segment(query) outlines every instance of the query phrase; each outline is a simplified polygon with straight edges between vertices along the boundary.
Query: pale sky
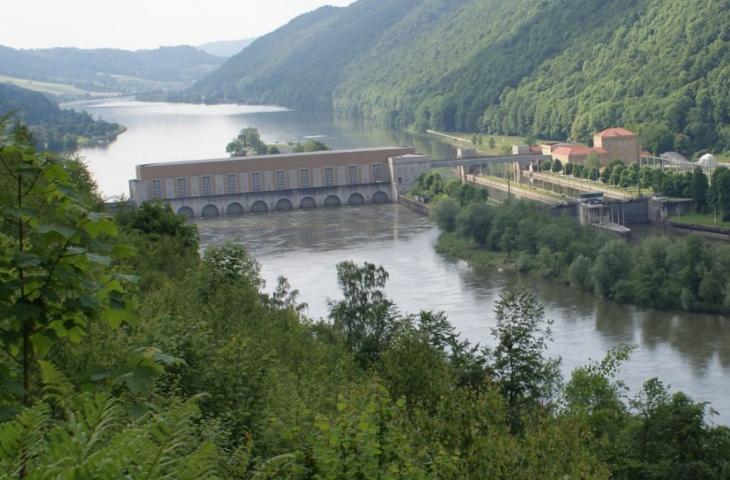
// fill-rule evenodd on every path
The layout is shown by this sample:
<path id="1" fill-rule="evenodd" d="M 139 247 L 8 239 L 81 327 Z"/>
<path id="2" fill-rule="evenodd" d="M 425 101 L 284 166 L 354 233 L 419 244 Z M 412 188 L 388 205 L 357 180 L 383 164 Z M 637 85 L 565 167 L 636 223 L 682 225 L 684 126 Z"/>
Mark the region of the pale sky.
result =
<path id="1" fill-rule="evenodd" d="M 354 0 L 0 0 L 0 44 L 16 48 L 44 48 L 56 46 L 70 46 L 84 48 L 108 47 L 130 49 L 155 48 L 162 45 L 199 44 L 213 41 L 239 39 L 263 35 L 279 27 L 298 15 L 325 5 L 346 6 Z"/>

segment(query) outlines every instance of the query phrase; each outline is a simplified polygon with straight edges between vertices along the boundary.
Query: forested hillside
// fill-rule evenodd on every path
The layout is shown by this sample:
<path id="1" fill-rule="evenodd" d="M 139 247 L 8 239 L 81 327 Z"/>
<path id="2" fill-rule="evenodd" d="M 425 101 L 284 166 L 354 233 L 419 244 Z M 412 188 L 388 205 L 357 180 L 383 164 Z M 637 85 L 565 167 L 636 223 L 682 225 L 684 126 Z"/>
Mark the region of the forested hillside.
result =
<path id="1" fill-rule="evenodd" d="M 21 121 L 28 125 L 35 139 L 35 145 L 39 148 L 54 151 L 73 151 L 82 143 L 104 143 L 110 141 L 123 131 L 123 127 L 117 124 L 94 119 L 90 114 L 62 108 L 42 94 L 15 86 L 0 83 L 0 116 L 11 115 L 11 120 Z"/>
<path id="2" fill-rule="evenodd" d="M 87 50 L 72 48 L 60 48 L 29 50 L 19 50 L 0 46 L 0 75 L 33 80 L 69 84 L 87 90 L 98 91 L 128 92 L 147 87 L 160 88 L 159 83 L 176 84 L 180 88 L 184 88 L 213 71 L 223 63 L 224 59 L 207 53 L 191 46 L 164 47 L 153 50 L 128 51 L 113 49 L 101 49 Z"/>
<path id="3" fill-rule="evenodd" d="M 229 100 L 278 103 L 302 109 L 333 109 L 339 113 L 383 121 L 395 126 L 475 131 L 588 141 L 593 131 L 620 124 L 634 128 L 659 149 L 691 153 L 704 148 L 720 151 L 730 148 L 730 9 L 726 0 L 617 0 L 609 2 L 590 0 L 405 0 L 386 2 L 361 0 L 344 9 L 327 8 L 302 17 L 258 41 L 194 87 L 193 93 L 208 101 Z"/>

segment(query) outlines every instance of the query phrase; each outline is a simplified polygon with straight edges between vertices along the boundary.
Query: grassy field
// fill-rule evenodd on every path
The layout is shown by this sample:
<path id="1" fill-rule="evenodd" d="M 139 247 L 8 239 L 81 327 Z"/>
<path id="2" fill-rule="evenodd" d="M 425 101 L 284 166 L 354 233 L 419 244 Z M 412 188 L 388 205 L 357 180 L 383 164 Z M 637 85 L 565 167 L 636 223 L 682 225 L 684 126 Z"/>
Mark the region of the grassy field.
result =
<path id="1" fill-rule="evenodd" d="M 463 132 L 441 132 L 429 131 L 429 135 L 439 139 L 456 147 L 476 149 L 478 153 L 488 155 L 496 155 L 505 153 L 507 148 L 511 152 L 512 145 L 517 144 L 524 144 L 524 137 L 497 135 L 481 134 L 482 141 L 483 145 L 474 145 L 472 142 L 473 133 Z M 495 142 L 495 148 L 489 148 L 489 138 L 493 138 Z M 538 145 L 546 140 L 537 139 Z"/>
<path id="2" fill-rule="evenodd" d="M 35 81 L 0 75 L 0 83 L 7 83 L 38 92 L 52 95 L 68 97 L 70 96 L 77 97 L 84 97 L 88 96 L 95 97 L 104 97 L 114 95 L 106 92 L 94 92 L 81 89 L 71 85 L 46 82 Z"/>
<path id="3" fill-rule="evenodd" d="M 562 201 L 566 201 L 568 198 L 564 195 L 551 191 L 532 186 L 526 185 L 513 181 L 509 183 L 511 189 L 516 192 L 522 191 L 523 192 L 529 192 L 538 194 L 547 197 Z M 496 183 L 500 183 L 504 185 L 509 185 L 506 179 L 500 177 L 485 175 L 481 175 L 485 178 Z"/>
<path id="4" fill-rule="evenodd" d="M 599 181 L 595 181 L 588 179 L 578 178 L 560 173 L 550 172 L 539 172 L 543 175 L 555 177 L 573 183 L 572 187 L 579 190 L 594 191 L 612 192 L 622 197 L 638 198 L 640 196 L 652 196 L 654 193 L 653 189 L 647 187 L 641 188 L 637 185 L 624 188 L 618 186 L 606 184 Z"/>
<path id="5" fill-rule="evenodd" d="M 716 223 L 714 214 L 710 213 L 708 214 L 692 213 L 681 216 L 671 217 L 671 221 L 681 223 L 693 225 L 714 226 L 726 228 L 730 228 L 730 221 L 722 221 L 719 215 Z"/>

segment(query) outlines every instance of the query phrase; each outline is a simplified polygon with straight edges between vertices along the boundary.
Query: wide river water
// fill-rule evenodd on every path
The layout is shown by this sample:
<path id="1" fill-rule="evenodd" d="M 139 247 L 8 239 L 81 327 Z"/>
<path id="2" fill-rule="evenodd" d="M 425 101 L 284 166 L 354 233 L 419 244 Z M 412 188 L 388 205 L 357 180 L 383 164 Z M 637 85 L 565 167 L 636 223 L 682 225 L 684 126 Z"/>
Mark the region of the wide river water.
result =
<path id="1" fill-rule="evenodd" d="M 550 282 L 494 269 L 478 270 L 435 253 L 433 246 L 439 233 L 427 219 L 396 205 L 283 212 L 198 223 L 204 246 L 233 241 L 243 243 L 258 260 L 269 289 L 274 287 L 278 276 L 285 276 L 301 293 L 301 300 L 309 304 L 308 314 L 314 318 L 327 317 L 327 300 L 339 298 L 334 266 L 345 259 L 382 265 L 391 273 L 387 293 L 404 312 L 416 313 L 421 310 L 444 311 L 462 334 L 472 342 L 490 345 L 494 303 L 504 289 L 517 285 L 532 290 L 545 306 L 546 316 L 554 321 L 550 354 L 561 357 L 566 377 L 574 367 L 602 358 L 609 348 L 624 342 L 638 347 L 621 371 L 621 377 L 635 394 L 645 380 L 657 376 L 676 390 L 682 390 L 698 400 L 709 402 L 721 414 L 713 421 L 730 425 L 730 319 L 719 316 L 649 310 L 619 305 Z M 354 123 L 335 120 L 326 115 L 312 115 L 287 111 L 273 107 L 173 105 L 116 100 L 74 105 L 104 119 L 125 124 L 129 130 L 107 148 L 88 149 L 82 152 L 105 195 L 118 195 L 126 191 L 126 180 L 134 176 L 134 165 L 154 161 L 223 157 L 225 144 L 241 127 L 256 126 L 267 142 L 299 141 L 313 136 L 336 148 L 415 144 L 419 150 L 440 158 L 449 154 L 449 148 L 432 140 Z"/>

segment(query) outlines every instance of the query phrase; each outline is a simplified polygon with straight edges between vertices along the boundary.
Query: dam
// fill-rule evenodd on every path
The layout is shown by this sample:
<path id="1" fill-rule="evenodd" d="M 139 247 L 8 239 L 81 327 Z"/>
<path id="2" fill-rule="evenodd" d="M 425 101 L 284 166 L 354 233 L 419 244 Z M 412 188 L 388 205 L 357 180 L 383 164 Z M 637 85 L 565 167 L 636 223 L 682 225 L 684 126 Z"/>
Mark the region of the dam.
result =
<path id="1" fill-rule="evenodd" d="M 403 184 L 403 176 L 395 177 L 392 169 L 393 159 L 401 159 L 401 163 L 412 164 L 414 159 L 422 160 L 426 158 L 415 154 L 415 149 L 408 147 L 392 147 L 269 155 L 205 160 L 170 162 L 140 165 L 136 166 L 136 178 L 130 181 L 130 198 L 136 205 L 151 200 L 162 200 L 170 204 L 174 211 L 190 218 L 211 218 L 272 211 L 353 205 L 388 203 L 395 200 L 392 185 L 399 180 Z M 412 181 L 409 174 L 407 182 Z"/>

